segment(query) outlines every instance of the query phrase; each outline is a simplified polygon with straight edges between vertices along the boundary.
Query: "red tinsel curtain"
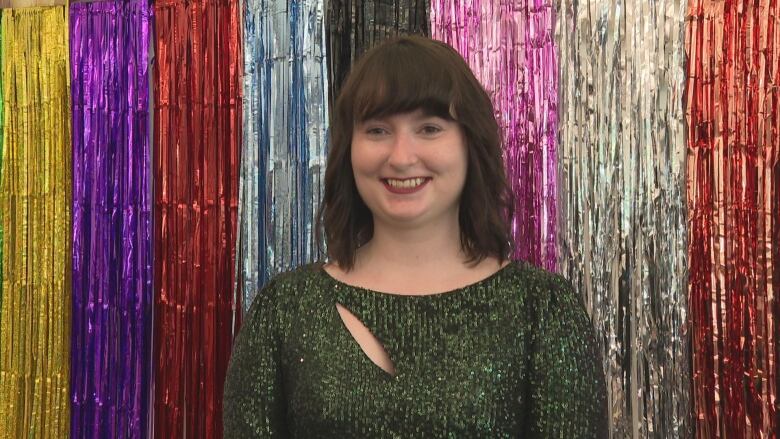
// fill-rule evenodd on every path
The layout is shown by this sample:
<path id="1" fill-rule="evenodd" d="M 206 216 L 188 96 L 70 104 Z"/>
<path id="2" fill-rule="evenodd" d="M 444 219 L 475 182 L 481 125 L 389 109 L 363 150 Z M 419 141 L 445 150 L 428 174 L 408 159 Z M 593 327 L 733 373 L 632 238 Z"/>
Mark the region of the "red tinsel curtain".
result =
<path id="1" fill-rule="evenodd" d="M 780 135 L 780 5 L 776 0 L 730 1 L 692 0 L 689 4 L 686 49 L 688 60 L 686 111 L 688 126 L 688 182 L 690 279 L 689 284 L 692 325 L 694 397 L 697 438 L 739 438 L 778 437 L 777 401 L 777 328 L 778 318 L 777 297 L 780 287 L 778 272 L 778 222 Z"/>
<path id="2" fill-rule="evenodd" d="M 233 294 L 238 188 L 239 143 L 241 138 L 241 32 L 238 0 L 164 0 L 155 2 L 156 40 L 154 137 L 155 275 L 154 434 L 159 438 L 222 437 L 222 406 L 223 384 L 233 338 L 240 321 L 240 303 Z"/>

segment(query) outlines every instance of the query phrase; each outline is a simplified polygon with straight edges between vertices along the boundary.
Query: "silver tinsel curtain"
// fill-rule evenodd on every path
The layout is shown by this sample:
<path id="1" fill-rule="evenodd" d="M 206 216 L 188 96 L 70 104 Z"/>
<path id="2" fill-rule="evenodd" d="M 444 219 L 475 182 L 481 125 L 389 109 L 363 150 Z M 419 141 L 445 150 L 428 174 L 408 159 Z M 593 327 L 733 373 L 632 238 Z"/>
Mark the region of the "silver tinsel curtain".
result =
<path id="1" fill-rule="evenodd" d="M 613 437 L 646 437 L 669 438 L 692 436 L 690 389 L 690 350 L 687 328 L 687 238 L 685 192 L 685 144 L 682 99 L 684 83 L 684 35 L 685 1 L 606 0 L 586 2 L 567 0 L 560 2 L 556 36 L 560 50 L 559 163 L 559 268 L 582 293 L 603 344 Z"/>
<path id="2" fill-rule="evenodd" d="M 243 142 L 239 201 L 238 278 L 244 309 L 248 309 L 257 291 L 272 275 L 320 258 L 315 242 L 315 214 L 320 202 L 326 153 L 328 110 L 326 97 L 327 87 L 324 30 L 324 1 L 244 0 L 244 85 Z"/>

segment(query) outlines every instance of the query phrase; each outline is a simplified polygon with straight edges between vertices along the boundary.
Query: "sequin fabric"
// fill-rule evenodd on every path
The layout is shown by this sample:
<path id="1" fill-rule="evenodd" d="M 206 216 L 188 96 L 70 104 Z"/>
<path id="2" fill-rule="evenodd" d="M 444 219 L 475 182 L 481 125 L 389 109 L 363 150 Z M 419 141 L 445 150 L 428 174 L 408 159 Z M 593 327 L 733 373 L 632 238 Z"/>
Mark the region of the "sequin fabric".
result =
<path id="1" fill-rule="evenodd" d="M 322 263 L 310 264 L 275 277 L 258 293 L 234 346 L 225 387 L 224 418 L 225 438 L 429 438 L 433 437 L 502 438 L 586 438 L 607 436 L 606 390 L 594 332 L 581 300 L 564 278 L 522 262 L 513 262 L 485 279 L 456 290 L 430 295 L 403 295 L 382 293 L 341 283 L 322 269 Z M 335 304 L 339 303 L 352 312 L 383 345 L 396 369 L 392 376 L 370 360 L 344 324 Z"/>

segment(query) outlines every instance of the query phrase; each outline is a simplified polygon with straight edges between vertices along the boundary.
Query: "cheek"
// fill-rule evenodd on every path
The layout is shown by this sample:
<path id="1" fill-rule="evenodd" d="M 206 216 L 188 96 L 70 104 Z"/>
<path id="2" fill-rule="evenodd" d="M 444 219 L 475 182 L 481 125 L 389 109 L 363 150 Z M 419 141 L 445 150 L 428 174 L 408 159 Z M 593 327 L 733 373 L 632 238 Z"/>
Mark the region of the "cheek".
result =
<path id="1" fill-rule="evenodd" d="M 453 179 L 458 181 L 462 180 L 465 181 L 467 172 L 468 164 L 467 152 L 464 150 L 454 154 L 453 151 L 446 151 L 432 158 L 429 162 L 431 167 L 438 172 L 445 172 L 450 175 Z"/>
<path id="2" fill-rule="evenodd" d="M 458 192 L 462 192 L 464 187 L 466 183 L 468 171 L 468 158 L 467 153 L 464 149 L 461 154 L 457 156 L 452 165 L 453 170 L 457 170 L 453 173 L 458 176 L 457 181 L 459 188 Z"/>
<path id="3" fill-rule="evenodd" d="M 464 179 L 464 181 L 466 176 L 468 167 L 468 155 L 466 151 L 463 151 L 463 153 L 461 156 L 459 163 L 460 169 Z"/>
<path id="4" fill-rule="evenodd" d="M 367 173 L 374 172 L 374 169 L 376 160 L 365 148 L 355 147 L 353 146 L 351 153 L 351 165 L 356 176 Z"/>
<path id="5" fill-rule="evenodd" d="M 372 172 L 370 159 L 363 154 L 354 150 L 351 155 L 351 164 L 355 184 L 358 193 L 365 203 L 371 187 L 370 184 Z"/>

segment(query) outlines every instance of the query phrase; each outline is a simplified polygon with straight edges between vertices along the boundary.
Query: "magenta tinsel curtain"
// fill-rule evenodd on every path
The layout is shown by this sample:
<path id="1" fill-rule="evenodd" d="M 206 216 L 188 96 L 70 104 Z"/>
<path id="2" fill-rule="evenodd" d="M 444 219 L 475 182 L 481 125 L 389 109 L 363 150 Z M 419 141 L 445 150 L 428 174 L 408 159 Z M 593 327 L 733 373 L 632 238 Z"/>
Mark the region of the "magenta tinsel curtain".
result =
<path id="1" fill-rule="evenodd" d="M 73 124 L 73 292 L 71 380 L 71 437 L 145 438 L 148 427 L 150 379 L 152 278 L 151 160 L 149 124 L 149 39 L 150 9 L 146 0 L 73 3 L 70 13 L 71 74 L 72 80 L 71 96 Z"/>
<path id="2" fill-rule="evenodd" d="M 469 1 L 431 0 L 431 36 L 456 48 L 466 60 L 493 100 L 496 116 L 503 131 L 505 146 L 504 156 L 510 184 L 516 198 L 512 234 L 517 247 L 514 256 L 551 270 L 556 268 L 556 210 L 557 192 L 556 177 L 557 87 L 557 58 L 554 37 L 555 4 L 549 0 L 520 0 L 509 2 L 497 0 Z"/>

